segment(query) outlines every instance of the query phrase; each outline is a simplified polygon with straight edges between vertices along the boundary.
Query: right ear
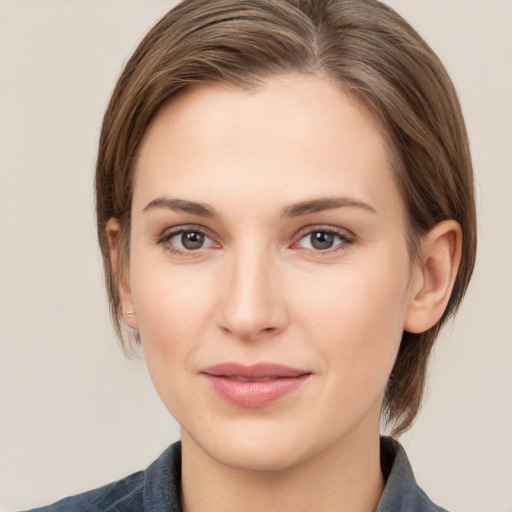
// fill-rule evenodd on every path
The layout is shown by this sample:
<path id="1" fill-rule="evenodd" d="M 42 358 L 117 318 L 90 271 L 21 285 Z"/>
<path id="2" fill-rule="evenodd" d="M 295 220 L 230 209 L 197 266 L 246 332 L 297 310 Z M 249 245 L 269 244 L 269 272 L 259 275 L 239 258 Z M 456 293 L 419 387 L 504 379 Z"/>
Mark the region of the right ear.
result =
<path id="1" fill-rule="evenodd" d="M 129 284 L 129 277 L 126 270 L 121 263 L 120 258 L 119 242 L 120 224 L 116 218 L 111 218 L 107 221 L 105 229 L 109 245 L 109 253 L 112 272 L 118 289 L 124 319 L 128 326 L 134 329 L 138 329 L 136 315 Z"/>

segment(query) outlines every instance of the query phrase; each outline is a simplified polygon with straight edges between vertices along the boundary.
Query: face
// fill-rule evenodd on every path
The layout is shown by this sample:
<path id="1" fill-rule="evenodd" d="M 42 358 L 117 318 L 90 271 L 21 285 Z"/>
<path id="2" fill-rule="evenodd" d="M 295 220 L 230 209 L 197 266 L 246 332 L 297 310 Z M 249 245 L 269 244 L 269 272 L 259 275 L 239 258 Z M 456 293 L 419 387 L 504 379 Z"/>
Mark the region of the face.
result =
<path id="1" fill-rule="evenodd" d="M 227 86 L 202 86 L 188 91 L 167 105 L 150 125 L 141 146 L 135 172 L 129 266 L 122 287 L 123 308 L 136 310 L 136 317 L 127 321 L 139 330 L 149 371 L 163 402 L 182 427 L 184 438 L 217 461 L 238 468 L 271 469 L 288 467 L 360 438 L 377 437 L 382 394 L 396 357 L 412 293 L 413 267 L 407 252 L 403 204 L 389 166 L 384 138 L 378 121 L 358 101 L 324 79 L 292 75 L 274 79 L 250 92 Z"/>

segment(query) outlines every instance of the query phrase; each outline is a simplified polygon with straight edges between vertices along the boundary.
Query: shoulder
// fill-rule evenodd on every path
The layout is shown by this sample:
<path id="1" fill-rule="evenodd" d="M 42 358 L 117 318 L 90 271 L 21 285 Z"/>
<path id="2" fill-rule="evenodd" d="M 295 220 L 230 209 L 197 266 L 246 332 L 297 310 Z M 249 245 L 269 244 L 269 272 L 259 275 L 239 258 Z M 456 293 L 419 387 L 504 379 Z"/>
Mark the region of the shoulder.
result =
<path id="1" fill-rule="evenodd" d="M 35 509 L 29 512 L 68 512 L 72 511 L 81 512 L 111 512 L 124 511 L 128 512 L 142 510 L 142 492 L 144 472 L 140 471 L 118 481 L 93 490 L 63 499 L 51 505 Z"/>
<path id="2" fill-rule="evenodd" d="M 378 506 L 376 512 L 447 512 L 446 510 L 433 503 L 422 489 L 420 488 L 415 479 L 414 474 L 404 449 L 397 441 L 384 436 L 381 440 L 381 459 L 382 467 L 387 468 L 386 483 L 385 488 Z"/>
<path id="3" fill-rule="evenodd" d="M 163 454 L 144 471 L 139 471 L 120 480 L 87 492 L 65 498 L 53 504 L 26 512 L 155 512 L 163 508 L 177 512 L 181 509 L 179 496 L 181 465 L 181 443 L 176 443 L 168 448 Z"/>

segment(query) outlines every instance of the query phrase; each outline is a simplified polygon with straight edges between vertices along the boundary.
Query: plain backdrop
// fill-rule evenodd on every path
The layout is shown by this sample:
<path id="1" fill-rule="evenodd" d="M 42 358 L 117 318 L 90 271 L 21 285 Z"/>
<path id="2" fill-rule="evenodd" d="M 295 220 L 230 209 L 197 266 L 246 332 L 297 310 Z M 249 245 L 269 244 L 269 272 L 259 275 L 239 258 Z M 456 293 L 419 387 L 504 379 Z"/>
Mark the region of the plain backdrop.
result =
<path id="1" fill-rule="evenodd" d="M 146 31 L 175 3 L 162 0 L 0 0 L 0 504 L 6 511 L 39 505 L 103 484 L 145 467 L 171 442 L 179 438 L 179 429 L 156 397 L 142 361 L 127 361 L 118 348 L 108 316 L 93 214 L 92 181 L 100 123 L 110 93 L 124 63 Z M 418 29 L 444 61 L 460 93 L 470 135 L 476 174 L 480 233 L 478 263 L 470 290 L 456 321 L 442 333 L 431 368 L 429 390 L 424 409 L 413 429 L 402 438 L 419 482 L 433 500 L 455 512 L 512 512 L 512 200 L 511 158 L 512 136 L 512 2 L 508 0 L 389 0 L 390 4 Z"/>

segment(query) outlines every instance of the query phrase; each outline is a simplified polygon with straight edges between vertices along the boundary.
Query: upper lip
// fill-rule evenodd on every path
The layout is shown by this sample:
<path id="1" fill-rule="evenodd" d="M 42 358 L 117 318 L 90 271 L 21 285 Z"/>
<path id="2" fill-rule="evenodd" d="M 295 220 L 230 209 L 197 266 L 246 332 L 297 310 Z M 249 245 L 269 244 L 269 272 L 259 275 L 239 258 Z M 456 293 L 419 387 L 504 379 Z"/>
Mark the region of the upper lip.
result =
<path id="1" fill-rule="evenodd" d="M 263 362 L 251 365 L 246 365 L 233 362 L 228 362 L 215 365 L 202 369 L 201 373 L 212 376 L 225 377 L 258 378 L 268 378 L 273 377 L 278 378 L 282 378 L 286 377 L 291 378 L 309 374 L 312 373 L 305 370 L 270 362 Z"/>

